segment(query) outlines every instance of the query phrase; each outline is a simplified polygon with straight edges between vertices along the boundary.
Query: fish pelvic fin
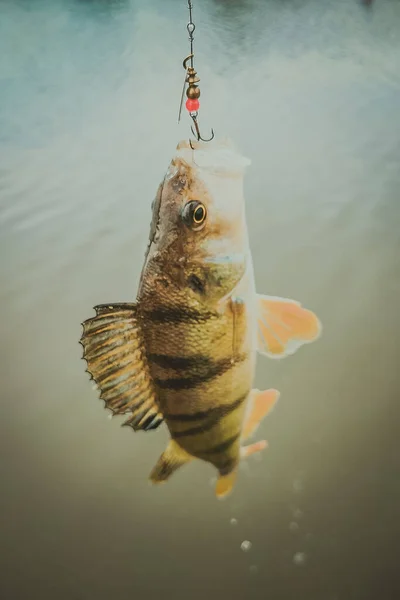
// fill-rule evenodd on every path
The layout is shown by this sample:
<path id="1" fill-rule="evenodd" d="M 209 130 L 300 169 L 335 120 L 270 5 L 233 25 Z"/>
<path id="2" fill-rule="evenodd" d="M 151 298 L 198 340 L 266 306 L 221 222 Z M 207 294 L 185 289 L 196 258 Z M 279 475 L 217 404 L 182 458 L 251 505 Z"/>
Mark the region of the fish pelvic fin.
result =
<path id="1" fill-rule="evenodd" d="M 149 477 L 150 481 L 155 484 L 166 482 L 173 473 L 185 464 L 193 460 L 193 457 L 182 448 L 173 440 L 170 441 L 166 449 L 159 458 Z"/>
<path id="2" fill-rule="evenodd" d="M 237 475 L 237 466 L 231 472 L 225 475 L 219 475 L 216 485 L 215 491 L 217 499 L 223 499 L 227 497 L 232 491 L 236 481 Z"/>
<path id="3" fill-rule="evenodd" d="M 268 444 L 266 440 L 262 440 L 247 446 L 243 446 L 241 449 L 241 459 L 245 459 L 252 455 L 261 451 L 267 448 Z"/>
<path id="4" fill-rule="evenodd" d="M 317 340 L 321 333 L 322 327 L 318 317 L 311 311 L 302 307 L 300 303 L 293 300 L 257 294 L 257 300 L 258 312 L 257 316 L 258 330 L 258 343 L 257 348 L 258 352 L 271 358 L 283 358 L 294 353 L 303 345 Z"/>
<path id="5" fill-rule="evenodd" d="M 246 440 L 254 434 L 262 420 L 268 415 L 275 405 L 279 398 L 280 394 L 276 389 L 270 389 L 262 391 L 257 389 L 253 389 L 250 395 L 250 411 L 245 421 L 242 433 L 242 440 Z"/>
<path id="6" fill-rule="evenodd" d="M 129 414 L 129 418 L 122 424 L 130 426 L 135 430 L 154 430 L 163 422 L 163 416 L 158 407 L 147 361 L 141 329 L 137 316 L 136 303 L 115 303 L 95 306 L 96 316 L 88 319 L 82 324 L 83 330 L 80 342 L 83 347 L 83 357 L 87 363 L 87 371 L 100 390 L 100 398 L 104 400 L 105 406 L 115 414 Z"/>

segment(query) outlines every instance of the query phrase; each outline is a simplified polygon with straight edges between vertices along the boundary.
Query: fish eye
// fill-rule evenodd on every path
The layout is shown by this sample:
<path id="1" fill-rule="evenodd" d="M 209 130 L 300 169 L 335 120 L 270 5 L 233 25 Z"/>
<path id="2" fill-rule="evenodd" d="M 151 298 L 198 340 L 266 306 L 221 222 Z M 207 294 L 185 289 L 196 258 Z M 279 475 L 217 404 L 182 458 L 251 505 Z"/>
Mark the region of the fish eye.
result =
<path id="1" fill-rule="evenodd" d="M 203 222 L 205 218 L 205 207 L 202 205 L 200 205 L 194 210 L 193 215 L 193 221 L 197 224 L 199 224 Z"/>
<path id="2" fill-rule="evenodd" d="M 207 214 L 206 208 L 202 202 L 196 201 L 189 201 L 185 206 L 182 213 L 182 217 L 185 223 L 190 227 L 197 230 L 202 228 L 204 224 Z"/>

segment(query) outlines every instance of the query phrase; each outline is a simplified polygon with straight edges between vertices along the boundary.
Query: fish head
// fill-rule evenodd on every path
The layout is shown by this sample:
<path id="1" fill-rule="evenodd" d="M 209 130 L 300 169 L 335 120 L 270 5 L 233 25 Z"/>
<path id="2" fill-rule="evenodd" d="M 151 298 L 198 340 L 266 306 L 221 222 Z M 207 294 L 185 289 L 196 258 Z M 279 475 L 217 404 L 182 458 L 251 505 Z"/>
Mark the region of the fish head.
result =
<path id="1" fill-rule="evenodd" d="M 201 301 L 209 303 L 227 296 L 233 291 L 244 275 L 249 257 L 249 249 L 243 191 L 244 168 L 251 162 L 236 151 L 229 141 L 204 143 L 183 141 L 179 143 L 153 205 L 152 239 L 149 260 L 153 256 L 162 266 L 163 274 L 177 287 Z"/>

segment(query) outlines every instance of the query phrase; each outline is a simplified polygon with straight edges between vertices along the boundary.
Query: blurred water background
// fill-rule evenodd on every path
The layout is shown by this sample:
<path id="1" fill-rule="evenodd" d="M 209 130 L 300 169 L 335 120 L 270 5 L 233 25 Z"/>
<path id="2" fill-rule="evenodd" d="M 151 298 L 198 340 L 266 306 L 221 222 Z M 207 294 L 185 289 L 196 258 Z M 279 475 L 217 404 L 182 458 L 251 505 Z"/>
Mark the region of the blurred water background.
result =
<path id="1" fill-rule="evenodd" d="M 136 435 L 108 419 L 81 363 L 80 325 L 97 303 L 134 300 L 148 235 L 150 204 L 178 141 L 190 133 L 187 116 L 178 128 L 176 120 L 183 77 L 182 60 L 188 53 L 185 0 L 0 0 L 0 201 L 1 559 L 0 596 L 6 600 L 95 600 L 156 599 L 389 600 L 400 596 L 398 568 L 400 487 L 398 435 L 400 302 L 400 3 L 395 0 L 378 0 L 367 8 L 355 0 L 198 0 L 194 3 L 196 66 L 201 77 L 203 130 L 233 137 L 252 162 L 245 183 L 249 229 L 259 292 L 294 298 L 316 311 L 325 326 L 322 339 L 282 362 L 258 360 L 256 387 L 280 389 L 280 404 L 259 430 L 269 441 L 271 450 L 243 465 L 234 494 L 225 502 L 216 502 L 210 481 L 215 472 L 208 465 L 190 464 L 159 489 L 148 486 L 147 475 L 167 442 L 166 430 Z"/>

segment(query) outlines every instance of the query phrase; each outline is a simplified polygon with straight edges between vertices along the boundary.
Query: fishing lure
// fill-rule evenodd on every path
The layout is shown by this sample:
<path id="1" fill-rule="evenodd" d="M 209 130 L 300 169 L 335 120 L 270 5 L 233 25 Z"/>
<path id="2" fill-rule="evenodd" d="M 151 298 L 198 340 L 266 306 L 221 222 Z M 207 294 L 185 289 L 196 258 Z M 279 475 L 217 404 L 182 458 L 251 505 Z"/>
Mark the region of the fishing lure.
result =
<path id="1" fill-rule="evenodd" d="M 153 203 L 149 241 L 135 303 L 102 304 L 95 307 L 96 315 L 83 323 L 82 343 L 89 373 L 100 389 L 100 396 L 113 414 L 123 414 L 128 417 L 124 424 L 138 431 L 154 430 L 164 421 L 172 437 L 149 477 L 155 483 L 164 482 L 181 466 L 196 458 L 211 463 L 217 470 L 216 496 L 222 497 L 228 494 L 234 485 L 240 460 L 267 447 L 265 440 L 244 446 L 280 396 L 276 389 L 262 391 L 253 388 L 257 353 L 278 359 L 293 353 L 302 345 L 316 340 L 321 330 L 320 322 L 313 312 L 304 308 L 296 301 L 257 294 L 246 223 L 243 190 L 244 172 L 250 161 L 241 155 L 230 141 L 208 142 L 201 138 L 198 123 L 198 80 L 191 65 L 184 80 L 188 87 L 186 106 L 192 119 L 196 140 L 184 140 L 179 143 Z M 192 23 L 192 2 L 188 3 Z"/>
<path id="2" fill-rule="evenodd" d="M 191 0 L 188 0 L 189 16 L 189 21 L 187 25 L 187 30 L 189 35 L 190 49 L 190 54 L 183 60 L 183 66 L 186 72 L 182 92 L 178 118 L 178 123 L 180 122 L 185 92 L 185 88 L 187 99 L 185 104 L 193 123 L 195 129 L 191 128 L 192 134 L 200 141 L 208 142 L 214 139 L 214 132 L 212 129 L 210 138 L 204 139 L 200 133 L 198 121 L 198 113 L 200 106 L 199 98 L 201 93 L 198 84 L 200 80 L 194 67 L 194 33 L 196 28 L 193 19 L 193 4 Z M 187 66 L 190 60 L 190 67 Z"/>

